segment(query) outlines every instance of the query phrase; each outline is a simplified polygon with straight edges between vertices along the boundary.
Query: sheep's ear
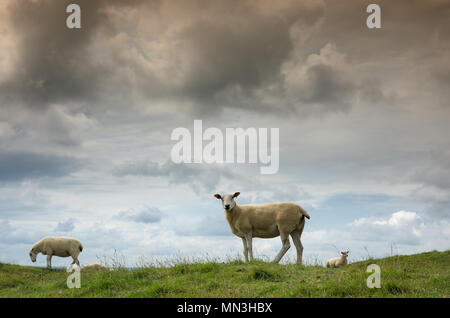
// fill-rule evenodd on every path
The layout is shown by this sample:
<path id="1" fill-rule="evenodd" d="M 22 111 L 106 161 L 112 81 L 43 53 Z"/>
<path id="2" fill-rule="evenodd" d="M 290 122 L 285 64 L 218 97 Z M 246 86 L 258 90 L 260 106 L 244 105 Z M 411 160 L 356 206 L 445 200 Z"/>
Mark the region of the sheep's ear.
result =
<path id="1" fill-rule="evenodd" d="M 233 198 L 235 198 L 239 196 L 240 194 L 240 192 L 235 192 L 233 196 Z"/>
<path id="2" fill-rule="evenodd" d="M 215 194 L 214 197 L 216 197 L 218 199 L 222 199 L 221 195 L 219 194 Z"/>

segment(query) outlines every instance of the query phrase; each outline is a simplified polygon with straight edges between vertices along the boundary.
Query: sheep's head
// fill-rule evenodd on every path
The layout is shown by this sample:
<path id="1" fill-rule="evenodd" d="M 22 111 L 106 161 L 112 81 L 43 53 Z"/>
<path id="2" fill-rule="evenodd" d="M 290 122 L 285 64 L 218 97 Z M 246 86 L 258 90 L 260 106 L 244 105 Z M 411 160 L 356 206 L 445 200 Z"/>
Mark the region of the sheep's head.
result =
<path id="1" fill-rule="evenodd" d="M 342 256 L 347 257 L 349 253 L 349 251 L 345 251 L 341 252 Z"/>
<path id="2" fill-rule="evenodd" d="M 227 211 L 230 211 L 235 207 L 236 203 L 234 199 L 235 198 L 238 196 L 239 196 L 240 192 L 236 192 L 233 194 L 227 194 L 223 195 L 217 194 L 213 195 L 218 199 L 221 199 L 223 208 Z"/>
<path id="3" fill-rule="evenodd" d="M 31 249 L 29 253 L 30 258 L 32 262 L 36 262 L 36 260 L 38 253 L 33 249 Z"/>

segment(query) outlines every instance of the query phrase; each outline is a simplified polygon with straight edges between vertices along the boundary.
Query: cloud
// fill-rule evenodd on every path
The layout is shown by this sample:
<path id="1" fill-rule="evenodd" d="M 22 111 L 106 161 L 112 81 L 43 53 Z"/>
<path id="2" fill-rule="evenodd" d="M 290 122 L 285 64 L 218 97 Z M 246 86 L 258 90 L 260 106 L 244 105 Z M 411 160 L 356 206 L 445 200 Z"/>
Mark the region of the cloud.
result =
<path id="1" fill-rule="evenodd" d="M 207 5 L 202 1 L 187 1 L 181 6 L 170 1 L 162 1 L 159 5 L 143 6 L 141 11 L 131 11 L 120 15 L 121 20 L 115 19 L 115 26 L 122 29 L 121 33 L 105 43 L 111 50 L 119 70 L 123 69 L 136 92 L 145 98 L 167 98 L 191 101 L 194 105 L 194 111 L 211 112 L 218 111 L 222 106 L 236 107 L 236 104 L 257 107 L 243 102 L 255 89 L 267 82 L 277 81 L 279 67 L 292 48 L 292 43 L 289 32 L 291 26 L 299 20 L 303 20 L 305 24 L 314 24 L 323 13 L 323 5 L 319 2 L 308 1 L 302 2 L 286 1 L 281 4 L 269 3 L 265 1 L 233 1 L 225 3 L 218 1 L 210 1 Z M 124 29 L 119 21 L 145 18 L 152 26 L 147 30 Z M 126 53 L 121 49 L 124 45 L 130 48 Z M 243 100 L 234 100 L 243 92 Z M 118 16 L 118 12 L 112 11 L 113 15 Z"/>
<path id="2" fill-rule="evenodd" d="M 144 207 L 139 209 L 129 209 L 126 211 L 119 212 L 115 217 L 116 218 L 130 221 L 140 223 L 157 223 L 162 219 L 163 215 L 159 209 L 155 207 Z"/>
<path id="3" fill-rule="evenodd" d="M 75 219 L 71 218 L 70 218 L 65 221 L 58 222 L 58 223 L 54 231 L 57 232 L 72 232 L 75 228 Z"/>
<path id="4" fill-rule="evenodd" d="M 0 152 L 0 182 L 15 182 L 25 180 L 48 177 L 49 178 L 55 178 L 63 176 L 77 170 L 78 162 L 75 158 L 39 154 L 22 152 L 18 153 Z"/>
<path id="5" fill-rule="evenodd" d="M 226 3 L 210 0 L 206 6 L 204 1 L 188 0 L 181 5 L 172 1 L 133 1 L 125 3 L 121 1 L 79 1 L 83 19 L 81 30 L 72 30 L 65 27 L 65 8 L 71 1 L 32 1 L 23 0 L 8 2 L 5 23 L 15 36 L 15 41 L 12 45 L 17 56 L 9 62 L 19 67 L 1 83 L 0 90 L 5 100 L 21 102 L 31 107 L 42 107 L 52 103 L 100 101 L 109 94 L 117 95 L 112 87 L 123 87 L 129 99 L 136 95 L 141 99 L 170 99 L 191 100 L 204 110 L 216 104 L 216 95 L 234 86 L 247 91 L 273 79 L 277 70 L 290 51 L 292 44 L 289 34 L 290 27 L 300 19 L 306 24 L 313 24 L 323 13 L 323 3 L 315 1 L 286 1 L 280 4 L 264 1 L 231 1 Z"/>
<path id="6" fill-rule="evenodd" d="M 9 30 L 0 43 L 5 71 L 0 82 L 0 89 L 4 104 L 24 104 L 28 107 L 41 108 L 55 103 L 76 105 L 85 109 L 96 108 L 110 109 L 120 104 L 147 108 L 165 100 L 174 109 L 202 115 L 215 114 L 227 108 L 244 108 L 252 111 L 288 115 L 297 107 L 303 112 L 327 112 L 331 110 L 348 110 L 356 97 L 378 102 L 387 97 L 386 92 L 393 84 L 405 86 L 410 82 L 411 71 L 422 73 L 421 64 L 437 82 L 429 85 L 438 96 L 445 91 L 446 78 L 439 66 L 446 56 L 444 43 L 448 36 L 445 9 L 448 3 L 436 1 L 426 3 L 399 1 L 395 3 L 382 1 L 381 6 L 389 9 L 384 11 L 386 15 L 395 14 L 395 19 L 383 19 L 384 28 L 376 33 L 365 28 L 365 3 L 353 3 L 337 4 L 332 1 L 281 1 L 276 3 L 268 1 L 213 1 L 187 0 L 181 5 L 170 0 L 158 1 L 94 1 L 80 0 L 83 22 L 81 30 L 71 30 L 65 27 L 65 8 L 71 1 L 21 0 L 7 2 L 2 8 L 2 28 Z M 389 58 L 390 51 L 403 58 L 403 62 Z M 407 47 L 416 51 L 406 57 L 402 53 Z M 398 45 L 398 38 L 404 39 L 410 46 Z M 330 38 L 336 43 L 338 50 L 328 43 Z M 423 83 L 427 78 L 423 77 L 416 82 Z M 387 71 L 392 75 L 385 82 Z M 405 76 L 398 82 L 398 74 Z"/>
<path id="7" fill-rule="evenodd" d="M 113 169 L 113 174 L 116 176 L 134 176 L 157 177 L 163 177 L 167 178 L 170 184 L 188 184 L 196 194 L 201 191 L 210 192 L 216 190 L 221 177 L 231 179 L 236 175 L 227 168 L 222 168 L 217 166 L 204 164 L 176 164 L 169 160 L 168 160 L 163 163 L 159 163 L 148 161 L 142 161 L 129 163 L 121 165 Z"/>
<path id="8" fill-rule="evenodd" d="M 0 244 L 7 244 L 11 245 L 18 244 L 34 244 L 37 240 L 41 238 L 39 235 L 38 231 L 34 230 L 28 231 L 24 229 L 19 226 L 12 225 L 10 221 L 6 220 L 0 220 L 0 232 L 3 234 L 0 238 Z"/>
<path id="9" fill-rule="evenodd" d="M 397 211 L 385 217 L 358 217 L 351 222 L 341 226 L 328 229 L 309 230 L 307 223 L 302 239 L 304 245 L 310 254 L 320 255 L 320 259 L 324 260 L 328 257 L 337 256 L 340 251 L 349 249 L 352 260 L 360 260 L 368 257 L 367 252 L 373 257 L 385 257 L 393 254 L 410 254 L 430 250 L 448 250 L 450 241 L 449 222 L 445 220 L 437 221 L 426 218 L 420 213 L 408 211 Z"/>
<path id="10" fill-rule="evenodd" d="M 312 54 L 307 57 L 306 62 L 300 59 L 292 61 L 285 62 L 282 72 L 285 80 L 285 85 L 288 96 L 294 104 L 302 103 L 306 104 L 327 105 L 331 103 L 338 109 L 344 110 L 350 108 L 351 101 L 356 85 L 353 83 L 348 75 L 350 66 L 345 60 L 345 55 L 337 51 L 336 45 L 328 43 L 321 49 L 319 54 Z"/>
<path id="11" fill-rule="evenodd" d="M 84 136 L 88 135 L 93 132 L 97 125 L 96 119 L 87 117 L 86 114 L 76 109 L 61 105 L 52 105 L 41 111 L 37 111 L 20 105 L 7 105 L 2 105 L 2 109 L 0 113 L 0 141 L 3 151 L 21 151 L 34 152 L 48 155 L 53 154 L 66 155 L 74 150 L 79 151 L 82 145 Z"/>
<path id="12" fill-rule="evenodd" d="M 411 179 L 422 183 L 428 185 L 447 190 L 450 189 L 450 151 L 446 149 L 441 149 L 435 150 L 429 152 L 425 162 L 424 166 L 417 170 L 411 175 Z"/>
<path id="13" fill-rule="evenodd" d="M 61 1 L 41 0 L 35 1 L 29 0 L 7 1 L 4 11 L 5 19 L 3 20 L 4 26 L 13 40 L 10 41 L 10 49 L 14 54 L 14 58 L 10 58 L 8 66 L 11 70 L 6 78 L 0 82 L 1 101 L 12 103 L 22 103 L 31 108 L 41 109 L 52 103 L 83 102 L 95 100 L 104 87 L 105 79 L 110 72 L 102 63 L 97 63 L 91 58 L 87 58 L 86 54 L 95 40 L 95 36 L 103 28 L 107 28 L 108 21 L 103 10 L 108 6 L 114 6 L 117 1 L 93 1 L 81 0 L 77 2 L 82 9 L 82 29 L 67 29 L 66 24 L 66 7 L 72 2 L 65 0 Z M 130 1 L 126 3 L 120 2 L 124 8 L 135 1 Z"/>
<path id="14" fill-rule="evenodd" d="M 390 241 L 403 244 L 412 245 L 418 245 L 421 241 L 421 239 L 424 234 L 424 229 L 425 225 L 423 219 L 415 212 L 399 211 L 392 214 L 389 219 L 374 219 L 360 218 L 352 222 L 350 226 L 355 239 L 369 241 Z"/>
<path id="15" fill-rule="evenodd" d="M 86 246 L 86 260 L 95 261 L 95 255 L 117 249 L 133 257 L 140 254 L 168 255 L 176 249 L 189 253 L 214 251 L 219 254 L 232 247 L 241 254 L 240 238 L 226 239 L 230 232 L 214 193 L 240 191 L 239 204 L 283 201 L 295 201 L 314 213 L 304 232 L 305 253 L 333 256 L 333 244 L 363 252 L 362 245 L 380 254 L 393 241 L 402 242 L 400 253 L 448 247 L 449 188 L 449 117 L 448 96 L 449 42 L 448 1 L 381 1 L 383 29 L 371 31 L 365 27 L 367 1 L 274 1 L 218 0 L 156 1 L 78 0 L 82 10 L 82 30 L 65 29 L 65 6 L 71 1 L 31 0 L 0 0 L 0 211 L 2 233 L 7 234 L 0 252 L 24 260 L 30 243 L 58 227 L 70 229 L 70 217 L 77 215 L 71 235 L 79 237 Z M 171 128 L 191 125 L 194 118 L 208 120 L 209 127 L 280 127 L 280 171 L 274 176 L 260 176 L 257 165 L 177 165 L 169 161 Z M 278 253 L 280 240 L 256 240 L 255 246 L 268 253 Z M 158 222 L 158 213 L 145 212 L 148 206 L 164 211 Z M 417 211 L 412 214 L 386 215 L 387 211 Z M 136 231 L 144 222 L 150 233 Z"/>

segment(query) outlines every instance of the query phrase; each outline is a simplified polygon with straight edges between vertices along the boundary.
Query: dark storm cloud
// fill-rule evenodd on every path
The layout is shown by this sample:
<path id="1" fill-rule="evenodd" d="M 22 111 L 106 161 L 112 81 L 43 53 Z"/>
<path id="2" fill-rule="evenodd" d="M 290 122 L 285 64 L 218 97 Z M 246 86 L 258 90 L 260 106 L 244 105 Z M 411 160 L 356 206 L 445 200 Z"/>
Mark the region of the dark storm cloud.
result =
<path id="1" fill-rule="evenodd" d="M 54 1 L 48 0 L 34 1 L 19 0 L 10 3 L 8 8 L 9 28 L 17 37 L 17 59 L 16 72 L 0 88 L 3 101 L 20 101 L 31 107 L 39 107 L 54 102 L 77 100 L 85 100 L 93 97 L 96 90 L 96 84 L 104 71 L 89 64 L 89 59 L 86 55 L 86 49 L 89 44 L 96 29 L 104 20 L 98 11 L 103 1 L 77 1 L 83 8 L 83 30 L 69 30 L 65 25 L 66 14 L 65 10 L 70 1 Z"/>
<path id="2" fill-rule="evenodd" d="M 112 87 L 121 87 L 126 96 L 131 90 L 144 99 L 164 98 L 189 100 L 194 103 L 211 105 L 224 102 L 219 93 L 234 87 L 249 95 L 253 88 L 277 79 L 278 70 L 293 47 L 289 32 L 293 24 L 300 20 L 307 24 L 314 24 L 323 13 L 323 7 L 312 2 L 286 2 L 281 5 L 268 2 L 234 1 L 188 1 L 181 3 L 173 1 L 136 1 L 130 2 L 108 1 L 78 1 L 82 11 L 82 26 L 80 30 L 66 28 L 65 21 L 68 14 L 64 10 L 71 1 L 52 1 L 48 0 L 32 1 L 21 0 L 8 3 L 8 29 L 15 34 L 17 57 L 14 73 L 1 84 L 0 89 L 3 103 L 21 102 L 33 108 L 53 103 L 72 102 L 98 103 L 107 99 L 109 94 L 116 94 Z M 142 30 L 135 26 L 136 18 L 142 26 Z"/>
<path id="3" fill-rule="evenodd" d="M 407 102 L 416 101 L 428 92 L 432 94 L 428 100 L 440 100 L 440 105 L 446 105 L 441 96 L 448 96 L 445 71 L 449 54 L 450 32 L 450 2 L 446 0 L 420 1 L 377 1 L 381 8 L 382 29 L 367 29 L 366 24 L 366 8 L 372 1 L 332 1 L 325 1 L 325 12 L 323 22 L 303 44 L 297 45 L 291 59 L 300 58 L 300 65 L 306 64 L 305 59 L 320 51 L 330 43 L 336 45 L 336 51 L 345 56 L 347 63 L 342 70 L 333 69 L 333 64 L 311 66 L 302 76 L 308 80 L 308 85 L 302 85 L 302 78 L 296 78 L 294 82 L 299 88 L 297 101 L 301 101 L 297 108 L 307 108 L 316 101 L 322 104 L 319 109 L 324 112 L 334 108 L 346 110 L 358 103 L 364 102 L 371 106 L 380 103 L 400 105 Z M 407 92 L 403 100 L 391 100 L 399 91 Z"/>
<path id="4" fill-rule="evenodd" d="M 314 107 L 320 111 L 335 110 L 348 110 L 351 106 L 352 100 L 354 96 L 359 90 L 358 84 L 348 76 L 348 71 L 340 65 L 343 61 L 339 61 L 336 66 L 336 61 L 327 61 L 327 55 L 339 55 L 334 45 L 327 45 L 321 51 L 321 55 L 311 55 L 306 62 L 301 64 L 301 67 L 290 69 L 285 73 L 286 77 L 285 84 L 287 88 L 287 96 L 291 101 L 293 107 L 300 110 L 303 108 L 310 109 Z M 320 61 L 310 62 L 312 56 L 320 59 Z"/>
<path id="5" fill-rule="evenodd" d="M 306 102 L 328 102 L 344 100 L 351 95 L 352 86 L 345 83 L 335 72 L 334 73 L 330 66 L 324 65 L 316 65 L 307 70 L 307 79 L 311 84 L 311 90 L 300 98 Z"/>
<path id="6" fill-rule="evenodd" d="M 187 47 L 195 57 L 190 62 L 193 69 L 191 78 L 185 84 L 181 91 L 183 95 L 191 96 L 197 99 L 207 98 L 212 102 L 215 95 L 228 87 L 235 85 L 244 90 L 258 87 L 268 81 L 277 80 L 277 74 L 282 62 L 288 57 L 293 45 L 288 31 L 297 20 L 309 20 L 312 24 L 322 15 L 322 8 L 317 6 L 309 8 L 301 3 L 293 4 L 285 10 L 272 15 L 258 12 L 258 7 L 242 1 L 233 1 L 225 6 L 221 5 L 216 8 L 212 7 L 211 13 L 218 19 L 200 19 L 184 30 L 179 34 L 179 38 L 189 43 Z"/>
<path id="7" fill-rule="evenodd" d="M 389 64 L 391 55 L 405 55 L 411 67 L 426 59 L 431 76 L 437 79 L 436 92 L 441 92 L 445 87 L 447 75 L 435 67 L 439 52 L 433 49 L 444 49 L 450 34 L 448 19 L 449 3 L 443 0 L 424 1 L 379 1 L 382 8 L 382 30 L 369 30 L 365 25 L 366 13 L 365 9 L 370 2 L 338 1 L 280 1 L 182 1 L 93 1 L 81 0 L 77 2 L 82 10 L 82 30 L 71 30 L 65 27 L 66 7 L 72 1 L 30 0 L 9 1 L 6 26 L 16 36 L 14 49 L 17 53 L 14 72 L 0 84 L 1 99 L 3 103 L 21 102 L 32 107 L 56 103 L 81 102 L 91 107 L 104 104 L 111 108 L 117 101 L 125 105 L 144 104 L 156 100 L 174 100 L 182 103 L 175 107 L 196 113 L 207 114 L 230 106 L 283 114 L 293 109 L 315 109 L 321 112 L 336 109 L 349 110 L 354 97 L 383 99 L 378 72 L 374 68 L 363 82 L 347 64 L 346 71 L 334 69 L 334 65 L 320 64 L 311 65 L 298 80 L 298 85 L 288 84 L 297 93 L 287 92 L 282 74 L 283 64 L 298 58 L 303 65 L 308 56 L 318 52 L 329 43 L 336 43 L 338 51 L 349 57 L 350 62 L 382 61 Z"/>
<path id="8" fill-rule="evenodd" d="M 92 59 L 93 51 L 89 49 L 95 41 L 95 36 L 111 36 L 110 25 L 104 9 L 118 5 L 125 10 L 129 5 L 133 5 L 143 1 L 95 0 L 97 1 L 81 0 L 76 2 L 82 9 L 82 29 L 67 29 L 66 24 L 66 18 L 70 15 L 66 11 L 67 6 L 74 2 L 66 0 L 57 1 L 49 0 L 18 0 L 9 2 L 7 6 L 7 31 L 15 35 L 15 45 L 14 49 L 16 54 L 15 72 L 4 82 L 0 85 L 1 101 L 5 103 L 23 103 L 29 107 L 41 108 L 51 103 L 86 102 L 98 101 L 102 92 L 107 90 L 108 78 L 115 71 L 102 63 Z"/>
<path id="9" fill-rule="evenodd" d="M 56 156 L 22 152 L 20 153 L 14 153 L 0 152 L 0 182 L 12 182 L 47 177 L 51 178 L 60 177 L 71 173 L 77 170 L 79 164 L 77 160 L 69 157 Z"/>
<path id="10" fill-rule="evenodd" d="M 449 0 L 432 0 L 428 1 L 412 0 L 400 0 L 396 1 L 382 0 L 376 2 L 381 8 L 381 15 L 382 29 L 367 29 L 366 24 L 366 18 L 370 15 L 366 11 L 367 6 L 374 2 L 369 0 L 359 1 L 348 0 L 340 1 L 326 0 L 326 20 L 319 33 L 315 35 L 304 49 L 309 52 L 316 51 L 325 44 L 324 41 L 331 41 L 335 43 L 356 62 L 367 61 L 384 61 L 384 63 L 389 64 L 398 58 L 408 61 L 418 58 L 424 61 L 438 55 L 440 51 L 435 49 L 448 48 L 450 33 L 450 24 L 448 23 L 450 4 Z"/>

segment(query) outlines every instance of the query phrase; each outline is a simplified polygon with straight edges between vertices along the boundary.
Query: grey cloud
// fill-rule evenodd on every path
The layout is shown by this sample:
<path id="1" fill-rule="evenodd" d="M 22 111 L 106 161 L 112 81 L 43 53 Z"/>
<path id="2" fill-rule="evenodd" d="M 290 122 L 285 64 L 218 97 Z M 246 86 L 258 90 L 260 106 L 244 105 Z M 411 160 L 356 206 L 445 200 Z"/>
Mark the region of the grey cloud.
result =
<path id="1" fill-rule="evenodd" d="M 227 178 L 231 179 L 235 177 L 234 173 L 225 168 L 219 168 L 211 165 L 201 164 L 176 164 L 169 160 L 163 163 L 157 163 L 149 161 L 143 161 L 126 164 L 116 167 L 113 171 L 114 176 L 136 176 L 159 177 L 164 177 L 168 179 L 169 183 L 174 184 L 188 184 L 196 194 L 202 191 L 210 193 L 216 189 L 221 178 Z"/>
<path id="2" fill-rule="evenodd" d="M 0 87 L 3 103 L 20 102 L 32 107 L 58 103 L 76 102 L 101 104 L 109 102 L 111 94 L 117 96 L 117 91 L 110 88 L 119 86 L 124 88 L 120 98 L 130 99 L 134 95 L 146 99 L 172 99 L 189 100 L 205 110 L 213 106 L 223 106 L 220 94 L 232 87 L 237 87 L 247 93 L 266 82 L 276 80 L 279 67 L 292 49 L 292 43 L 289 32 L 291 26 L 299 20 L 306 24 L 315 24 L 323 13 L 323 4 L 310 1 L 277 3 L 242 1 L 209 1 L 207 5 L 202 1 L 187 1 L 182 4 L 170 1 L 77 1 L 82 9 L 82 30 L 70 30 L 65 27 L 65 8 L 71 1 L 21 1 L 9 2 L 8 27 L 16 35 L 17 69 Z M 147 29 L 141 30 L 134 26 L 134 21 L 146 19 Z"/>
<path id="3" fill-rule="evenodd" d="M 432 151 L 428 152 L 426 163 L 418 169 L 411 175 L 411 179 L 425 184 L 434 186 L 440 188 L 450 190 L 450 150 L 440 150 L 438 151 Z"/>
<path id="4" fill-rule="evenodd" d="M 278 69 L 293 47 L 289 31 L 296 21 L 303 20 L 307 23 L 314 24 L 323 13 L 323 7 L 320 3 L 306 2 L 286 2 L 282 4 L 258 2 L 236 1 L 227 2 L 211 1 L 206 6 L 204 1 L 188 1 L 180 8 L 171 1 L 165 1 L 159 6 L 143 7 L 144 16 L 157 23 L 158 34 L 150 33 L 154 43 L 148 43 L 149 38 L 137 35 L 126 29 L 118 42 L 132 45 L 131 52 L 126 54 L 119 52 L 115 54 L 119 66 L 123 66 L 127 70 L 131 69 L 137 80 L 133 80 L 140 93 L 151 98 L 172 98 L 190 101 L 205 112 L 213 108 L 226 106 L 237 107 L 233 104 L 255 107 L 236 100 L 228 105 L 223 95 L 227 96 L 232 88 L 244 92 L 244 97 L 252 94 L 252 90 L 268 82 L 276 81 L 278 77 Z"/>
<path id="5" fill-rule="evenodd" d="M 351 95 L 351 86 L 345 83 L 331 67 L 326 65 L 316 65 L 307 70 L 307 81 L 312 84 L 311 89 L 305 92 L 306 94 L 300 98 L 307 102 L 327 102 L 343 100 L 347 99 L 347 95 Z"/>
<path id="6" fill-rule="evenodd" d="M 201 197 L 210 199 L 213 193 L 231 193 L 239 190 L 242 194 L 239 200 L 241 204 L 252 203 L 263 203 L 275 201 L 292 201 L 297 202 L 311 198 L 310 194 L 301 187 L 294 184 L 287 185 L 269 181 L 262 177 L 257 177 L 248 171 L 250 165 L 246 165 L 247 169 L 237 164 L 231 164 L 224 166 L 220 166 L 212 164 L 175 164 L 169 160 L 163 163 L 159 163 L 148 161 L 140 161 L 123 164 L 114 168 L 112 172 L 116 177 L 156 177 L 168 180 L 169 184 L 189 186 L 193 192 Z"/>
<path id="7" fill-rule="evenodd" d="M 327 43 L 316 53 L 309 54 L 307 57 L 293 54 L 283 65 L 281 70 L 283 77 L 283 90 L 284 96 L 280 97 L 280 100 L 286 99 L 285 104 L 290 105 L 297 112 L 303 115 L 316 114 L 320 115 L 332 111 L 341 111 L 348 112 L 352 106 L 357 101 L 371 104 L 372 106 L 376 106 L 380 102 L 389 100 L 381 88 L 381 83 L 376 76 L 369 76 L 366 78 L 362 78 L 357 74 L 358 69 L 349 62 L 347 55 L 342 52 L 334 43 Z"/>
<path id="8" fill-rule="evenodd" d="M 23 102 L 30 107 L 40 107 L 49 103 L 82 99 L 86 97 L 92 98 L 96 90 L 94 85 L 98 82 L 99 69 L 88 65 L 89 61 L 85 56 L 86 52 L 86 47 L 89 43 L 96 27 L 101 21 L 98 13 L 99 1 L 84 1 L 78 2 L 83 8 L 83 30 L 71 30 L 64 26 L 67 15 L 65 10 L 70 1 L 53 1 L 47 0 L 33 1 L 21 0 L 10 2 L 8 9 L 9 29 L 17 35 L 17 48 L 18 54 L 17 71 L 10 77 L 8 81 L 0 86 L 0 91 L 4 100 L 9 101 Z M 93 81 L 86 80 L 89 78 L 94 79 Z M 95 68 L 97 72 L 92 72 Z"/>
<path id="9" fill-rule="evenodd" d="M 387 64 L 392 64 L 395 68 L 395 62 L 419 59 L 424 62 L 445 47 L 448 42 L 450 27 L 448 23 L 448 10 L 450 5 L 447 0 L 433 0 L 424 2 L 419 0 L 402 0 L 396 1 L 382 0 L 375 2 L 381 6 L 382 14 L 382 28 L 375 30 L 366 28 L 366 19 L 368 15 L 366 11 L 367 6 L 373 2 L 369 0 L 355 2 L 351 0 L 346 0 L 337 2 L 332 0 L 325 0 L 327 20 L 323 24 L 319 34 L 312 37 L 305 50 L 318 49 L 323 45 L 323 39 L 331 39 L 356 63 L 363 61 L 381 61 Z M 406 56 L 407 52 L 415 54 Z"/>
<path id="10" fill-rule="evenodd" d="M 14 182 L 24 180 L 48 177 L 52 178 L 59 177 L 69 174 L 77 170 L 79 164 L 76 159 L 69 157 L 56 156 L 22 152 L 18 153 L 0 152 L 0 182 Z"/>
<path id="11" fill-rule="evenodd" d="M 4 105 L 0 114 L 0 140 L 3 150 L 17 151 L 36 152 L 49 154 L 62 153 L 67 154 L 69 149 L 79 150 L 83 140 L 83 135 L 89 133 L 96 125 L 96 119 L 88 117 L 81 111 L 60 105 L 54 105 L 50 106 L 43 111 L 39 111 L 25 107 L 17 106 L 8 106 Z"/>
<path id="12" fill-rule="evenodd" d="M 114 218 L 122 219 L 139 223 L 145 223 L 145 224 L 158 222 L 162 219 L 163 215 L 159 209 L 155 207 L 146 207 L 138 209 L 130 209 L 126 211 L 119 212 Z"/>
<path id="13" fill-rule="evenodd" d="M 114 31 L 107 14 L 108 9 L 118 6 L 123 9 L 144 2 L 142 1 L 96 0 L 97 1 L 81 0 L 75 2 L 81 7 L 82 29 L 67 29 L 66 24 L 66 7 L 74 1 L 64 0 L 59 1 L 45 0 L 18 0 L 8 2 L 5 22 L 7 29 L 16 37 L 13 49 L 16 53 L 15 72 L 4 82 L 0 85 L 1 99 L 5 104 L 22 103 L 32 108 L 41 108 L 53 103 L 87 102 L 91 103 L 99 100 L 103 96 L 101 92 L 108 91 L 109 78 L 114 74 L 114 69 L 92 56 L 96 54 L 102 54 L 93 47 L 99 37 L 109 37 L 114 35 Z"/>
<path id="14" fill-rule="evenodd" d="M 173 1 L 93 1 L 81 0 L 77 2 L 82 8 L 83 26 L 81 30 L 70 30 L 65 27 L 65 8 L 70 1 L 34 0 L 9 1 L 6 27 L 16 36 L 17 65 L 14 72 L 0 86 L 3 104 L 11 104 L 18 101 L 32 107 L 54 103 L 77 103 L 88 109 L 94 107 L 115 107 L 119 104 L 148 107 L 151 101 L 169 100 L 188 113 L 208 115 L 229 107 L 287 115 L 297 108 L 303 113 L 312 111 L 320 113 L 332 110 L 348 110 L 356 97 L 365 98 L 370 102 L 383 101 L 384 94 L 378 67 L 408 76 L 408 71 L 425 62 L 427 68 L 434 69 L 442 57 L 436 58 L 433 51 L 443 49 L 449 34 L 446 12 L 449 4 L 444 1 L 381 1 L 383 12 L 383 29 L 373 31 L 365 27 L 367 0 L 357 4 L 352 2 L 318 1 L 207 1 L 190 0 L 180 3 Z M 284 91 L 282 68 L 285 63 L 297 58 L 304 62 L 307 57 L 318 52 L 330 41 L 336 43 L 339 51 L 348 56 L 352 65 L 366 67 L 364 63 L 372 63 L 368 69 L 349 69 L 345 72 L 327 64 L 310 65 L 305 71 L 303 83 L 291 82 L 294 94 Z M 446 91 L 446 76 L 437 71 L 436 93 Z M 399 61 L 390 59 L 390 55 L 404 56 L 405 48 L 419 53 L 406 56 L 402 66 Z"/>

